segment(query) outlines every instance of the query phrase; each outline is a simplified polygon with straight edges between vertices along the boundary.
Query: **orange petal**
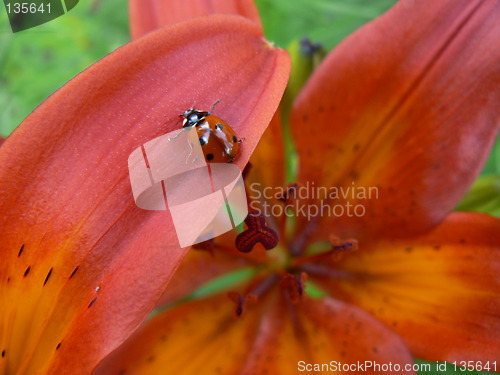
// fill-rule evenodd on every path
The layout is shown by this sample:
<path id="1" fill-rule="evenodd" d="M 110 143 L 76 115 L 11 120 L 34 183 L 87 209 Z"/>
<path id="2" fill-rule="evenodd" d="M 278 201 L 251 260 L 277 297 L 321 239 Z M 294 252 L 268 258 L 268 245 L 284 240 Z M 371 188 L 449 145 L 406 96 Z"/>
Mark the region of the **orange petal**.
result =
<path id="1" fill-rule="evenodd" d="M 284 230 L 285 216 L 276 213 L 283 209 L 285 204 L 275 198 L 286 189 L 283 133 L 280 112 L 277 110 L 270 124 L 263 135 L 255 151 L 250 159 L 248 173 L 245 179 L 247 195 L 250 201 L 250 208 L 264 213 L 268 224 L 281 235 Z"/>
<path id="2" fill-rule="evenodd" d="M 129 14 L 131 33 L 133 40 L 150 32 L 165 26 L 194 17 L 218 13 L 236 15 L 240 15 L 253 21 L 261 27 L 261 23 L 258 11 L 253 0 L 185 0 L 181 1 L 163 0 L 129 0 Z"/>
<path id="3" fill-rule="evenodd" d="M 338 266 L 346 273 L 345 277 L 327 280 L 323 283 L 333 294 L 359 306 L 386 323 L 403 336 L 416 357 L 428 360 L 467 361 L 493 361 L 497 359 L 500 346 L 500 239 L 500 219 L 480 214 L 455 213 L 429 234 L 407 241 L 390 241 L 362 244 L 357 252 L 353 253 Z"/>
<path id="4" fill-rule="evenodd" d="M 222 99 L 217 110 L 246 140 L 237 163 L 241 168 L 245 164 L 276 109 L 286 84 L 289 65 L 285 52 L 270 47 L 263 39 L 260 28 L 252 22 L 233 16 L 213 16 L 177 24 L 126 45 L 80 74 L 38 107 L 9 137 L 0 149 L 1 232 L 0 237 L 0 286 L 2 290 L 0 320 L 0 351 L 5 351 L 0 365 L 6 373 L 71 373 L 76 368 L 87 373 L 134 330 L 154 306 L 185 252 L 179 248 L 169 213 L 140 210 L 134 204 L 128 175 L 127 160 L 130 153 L 145 142 L 181 126 L 177 115 L 195 102 L 202 108 L 209 108 L 216 99 Z M 199 54 L 203 49 L 205 58 L 200 62 Z"/>
<path id="5" fill-rule="evenodd" d="M 500 43 L 500 3 L 494 0 L 400 1 L 387 13 L 355 33 L 333 51 L 315 73 L 298 98 L 293 113 L 293 129 L 300 157 L 300 179 L 304 185 L 308 181 L 327 187 L 378 187 L 378 199 L 350 199 L 351 203 L 364 205 L 367 213 L 361 218 L 346 219 L 352 237 L 361 233 L 397 235 L 401 236 L 424 231 L 441 221 L 455 206 L 479 173 L 498 132 L 500 111 L 500 64 L 500 49 L 491 47 Z"/>
<path id="6" fill-rule="evenodd" d="M 299 372 L 300 367 L 317 363 L 328 365 L 334 361 L 347 364 L 369 361 L 385 364 L 392 362 L 392 366 L 404 366 L 412 363 L 412 359 L 401 339 L 385 326 L 366 313 L 352 306 L 330 299 L 318 301 L 308 300 L 300 305 L 288 306 L 280 297 L 257 302 L 257 306 L 251 307 L 239 318 L 233 318 L 234 305 L 225 295 L 181 305 L 152 319 L 142 327 L 121 347 L 109 356 L 96 373 L 113 375 L 121 373 L 146 375 L 160 373 L 222 375 L 238 374 L 261 375 L 265 374 L 286 375 Z M 381 373 L 368 368 L 366 373 Z M 383 372 L 391 375 L 397 371 Z M 405 374 L 414 374 L 411 370 Z"/>
<path id="7" fill-rule="evenodd" d="M 251 265 L 242 257 L 237 257 L 215 249 L 212 253 L 210 250 L 192 248 L 183 260 L 179 267 L 158 303 L 158 305 L 164 305 L 175 301 L 188 295 L 204 284 L 215 278 L 224 274 Z"/>
<path id="8" fill-rule="evenodd" d="M 284 149 L 281 118 L 279 111 L 277 111 L 268 127 L 261 138 L 255 151 L 250 159 L 250 167 L 246 182 L 250 185 L 255 183 L 255 188 L 261 189 L 265 187 L 283 187 L 285 184 L 285 178 Z"/>

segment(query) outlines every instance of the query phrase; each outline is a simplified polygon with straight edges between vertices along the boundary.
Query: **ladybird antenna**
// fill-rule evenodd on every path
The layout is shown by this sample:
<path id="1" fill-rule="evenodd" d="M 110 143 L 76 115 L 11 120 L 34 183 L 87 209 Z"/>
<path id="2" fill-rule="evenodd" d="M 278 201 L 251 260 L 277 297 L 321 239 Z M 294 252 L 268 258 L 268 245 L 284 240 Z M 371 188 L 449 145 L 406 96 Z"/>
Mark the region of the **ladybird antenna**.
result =
<path id="1" fill-rule="evenodd" d="M 209 114 L 211 114 L 214 110 L 216 106 L 221 100 L 222 99 L 217 99 L 219 100 L 216 100 L 212 106 L 210 111 Z"/>

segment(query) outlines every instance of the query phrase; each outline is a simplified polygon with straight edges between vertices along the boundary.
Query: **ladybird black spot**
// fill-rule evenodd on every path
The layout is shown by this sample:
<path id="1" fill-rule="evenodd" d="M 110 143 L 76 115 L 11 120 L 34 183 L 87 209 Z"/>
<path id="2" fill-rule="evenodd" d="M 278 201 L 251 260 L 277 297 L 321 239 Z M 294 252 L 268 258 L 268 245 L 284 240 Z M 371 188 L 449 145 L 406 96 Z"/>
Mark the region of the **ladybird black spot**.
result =
<path id="1" fill-rule="evenodd" d="M 224 127 L 224 125 L 219 123 L 217 124 L 216 124 L 215 128 L 219 130 L 222 130 Z"/>
<path id="2" fill-rule="evenodd" d="M 18 253 L 18 257 L 20 257 L 23 252 L 24 248 L 24 244 L 22 244 Z"/>
<path id="3" fill-rule="evenodd" d="M 214 159 L 214 155 L 212 154 L 207 154 L 206 157 L 207 160 L 213 160 Z"/>
<path id="4" fill-rule="evenodd" d="M 51 276 L 53 269 L 54 268 L 51 268 L 48 273 L 43 284 L 44 286 L 46 285 L 48 281 Z"/>
<path id="5" fill-rule="evenodd" d="M 237 137 L 235 136 L 233 136 L 232 141 L 233 139 L 233 143 L 237 143 L 238 141 Z"/>
<path id="6" fill-rule="evenodd" d="M 25 271 L 24 273 L 24 277 L 27 277 L 30 271 L 31 267 L 30 265 Z"/>
<path id="7" fill-rule="evenodd" d="M 78 265 L 73 271 L 70 276 L 69 279 L 73 278 L 77 271 L 78 271 L 79 267 Z"/>
<path id="8" fill-rule="evenodd" d="M 205 145 L 207 142 L 206 140 L 203 136 L 199 138 L 199 142 L 201 146 Z"/>

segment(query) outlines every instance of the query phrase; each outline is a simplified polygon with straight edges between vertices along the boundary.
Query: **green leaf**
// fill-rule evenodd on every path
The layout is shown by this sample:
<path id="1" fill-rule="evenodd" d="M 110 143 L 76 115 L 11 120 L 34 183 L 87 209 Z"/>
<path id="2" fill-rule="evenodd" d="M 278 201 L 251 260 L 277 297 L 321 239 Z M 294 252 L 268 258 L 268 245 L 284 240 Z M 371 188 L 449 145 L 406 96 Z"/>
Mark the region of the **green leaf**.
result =
<path id="1" fill-rule="evenodd" d="M 319 42 L 329 49 L 337 44 L 353 31 L 382 13 L 395 4 L 397 0 L 292 0 L 256 0 L 262 18 L 267 39 L 275 42 L 281 46 L 287 46 L 294 40 L 306 37 Z"/>
<path id="2" fill-rule="evenodd" d="M 482 176 L 477 179 L 469 191 L 456 208 L 457 211 L 465 211 L 480 212 L 496 216 L 500 216 L 500 175 L 494 176 Z"/>
<path id="3" fill-rule="evenodd" d="M 482 176 L 486 175 L 497 174 L 495 175 L 500 175 L 500 139 L 497 139 L 497 140 L 491 151 L 488 159 L 481 173 Z"/>
<path id="4" fill-rule="evenodd" d="M 92 64 L 129 40 L 126 0 L 90 0 L 80 2 L 68 13 L 48 23 L 13 34 L 5 12 L 2 8 L 0 14 L 0 135 L 7 136 L 39 104 L 71 78 Z"/>

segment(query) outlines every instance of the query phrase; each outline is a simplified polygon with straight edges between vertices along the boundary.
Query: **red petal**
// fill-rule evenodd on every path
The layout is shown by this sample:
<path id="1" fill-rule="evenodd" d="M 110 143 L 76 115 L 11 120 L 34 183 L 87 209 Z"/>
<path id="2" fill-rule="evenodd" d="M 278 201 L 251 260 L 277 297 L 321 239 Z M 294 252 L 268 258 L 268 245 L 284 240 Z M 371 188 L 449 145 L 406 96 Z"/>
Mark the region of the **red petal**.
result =
<path id="1" fill-rule="evenodd" d="M 350 199 L 351 203 L 365 205 L 366 215 L 348 220 L 351 237 L 361 233 L 401 235 L 421 232 L 440 222 L 464 194 L 479 172 L 495 139 L 499 127 L 500 103 L 500 48 L 494 48 L 500 41 L 500 2 L 493 0 L 462 0 L 430 1 L 402 1 L 386 14 L 355 33 L 332 52 L 308 83 L 297 100 L 293 115 L 293 128 L 300 156 L 300 178 L 302 182 L 314 181 L 316 186 L 375 187 L 379 189 L 378 199 Z"/>
<path id="2" fill-rule="evenodd" d="M 129 15 L 132 38 L 135 39 L 155 30 L 168 25 L 194 17 L 205 15 L 220 13 L 225 14 L 240 15 L 249 19 L 261 26 L 259 14 L 253 0 L 184 0 L 180 1 L 164 0 L 129 0 Z"/>
<path id="3" fill-rule="evenodd" d="M 346 258 L 339 266 L 345 273 L 346 277 L 326 280 L 324 285 L 336 296 L 358 305 L 389 325 L 403 336 L 416 357 L 428 360 L 465 361 L 471 360 L 484 362 L 497 360 L 500 346 L 500 247 L 500 219 L 480 214 L 455 213 L 429 234 L 411 240 L 361 244 L 359 251 Z"/>
<path id="4" fill-rule="evenodd" d="M 162 373 L 220 375 L 242 374 L 261 375 L 267 374 L 286 375 L 298 373 L 300 366 L 319 364 L 329 365 L 333 362 L 347 364 L 370 361 L 386 365 L 392 362 L 392 369 L 399 365 L 403 370 L 405 365 L 411 366 L 412 358 L 401 339 L 385 326 L 366 313 L 352 306 L 330 299 L 306 301 L 300 305 L 291 306 L 279 298 L 257 302 L 257 307 L 248 309 L 242 317 L 235 319 L 232 312 L 233 307 L 227 296 L 220 296 L 179 306 L 150 320 L 99 367 L 97 374 L 116 374 L 122 372 L 133 374 L 153 374 Z M 367 368 L 366 373 L 382 373 Z M 397 371 L 384 371 L 384 374 L 397 374 Z M 404 374 L 415 374 L 410 370 Z"/>
<path id="5" fill-rule="evenodd" d="M 276 109 L 284 89 L 289 69 L 288 58 L 284 52 L 270 47 L 263 39 L 260 28 L 252 22 L 234 16 L 212 16 L 177 24 L 123 47 L 82 73 L 49 98 L 24 121 L 0 148 L 1 233 L 0 244 L 0 268 L 2 295 L 0 351 L 5 350 L 6 372 L 51 373 L 90 372 L 96 363 L 128 336 L 152 309 L 185 252 L 179 248 L 169 213 L 139 210 L 134 204 L 128 175 L 127 160 L 130 153 L 145 142 L 181 126 L 177 115 L 195 102 L 202 108 L 209 108 L 216 99 L 222 99 L 217 110 L 246 140 L 237 163 L 240 167 L 245 164 Z M 205 54 L 200 62 L 200 51 Z"/>

